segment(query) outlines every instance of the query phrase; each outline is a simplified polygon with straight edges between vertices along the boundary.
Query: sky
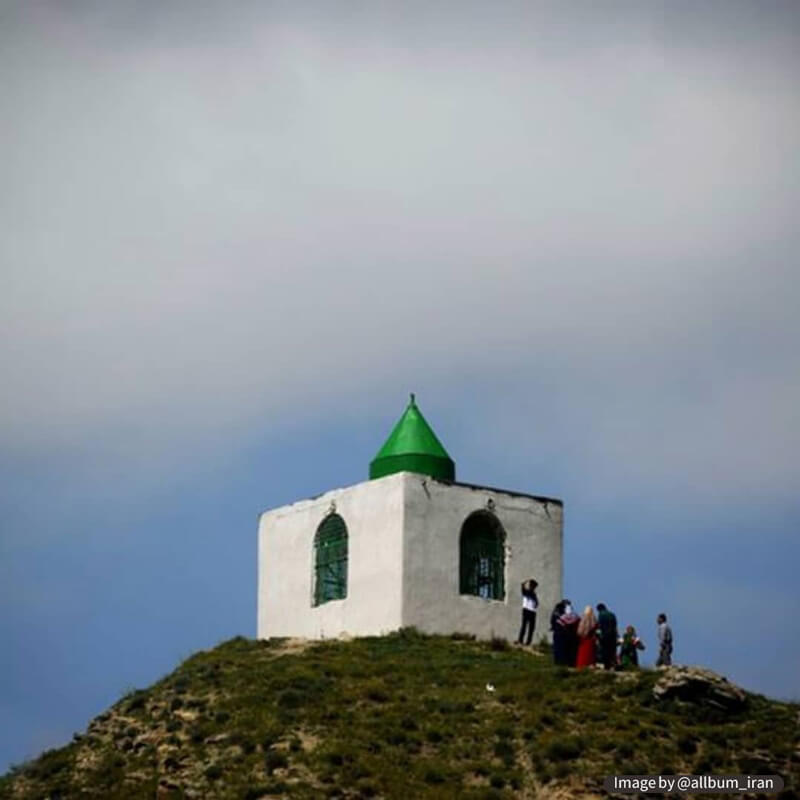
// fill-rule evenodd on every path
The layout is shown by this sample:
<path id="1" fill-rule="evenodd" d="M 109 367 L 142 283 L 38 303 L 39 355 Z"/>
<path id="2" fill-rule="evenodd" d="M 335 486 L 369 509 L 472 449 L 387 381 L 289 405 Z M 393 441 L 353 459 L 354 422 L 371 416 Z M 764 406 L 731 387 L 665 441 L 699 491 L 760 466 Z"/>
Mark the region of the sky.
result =
<path id="1" fill-rule="evenodd" d="M 132 687 L 146 687 L 195 651 L 256 630 L 256 522 L 262 510 L 360 481 L 412 392 L 466 481 L 562 498 L 565 511 L 565 591 L 577 606 L 606 601 L 623 624 L 635 624 L 655 658 L 655 614 L 666 610 L 675 633 L 675 660 L 709 666 L 747 688 L 781 698 L 800 699 L 800 538 L 800 326 L 797 254 L 800 249 L 800 4 L 700 0 L 659 2 L 273 2 L 8 0 L 0 3 L 0 627 L 0 770 L 62 743 Z"/>

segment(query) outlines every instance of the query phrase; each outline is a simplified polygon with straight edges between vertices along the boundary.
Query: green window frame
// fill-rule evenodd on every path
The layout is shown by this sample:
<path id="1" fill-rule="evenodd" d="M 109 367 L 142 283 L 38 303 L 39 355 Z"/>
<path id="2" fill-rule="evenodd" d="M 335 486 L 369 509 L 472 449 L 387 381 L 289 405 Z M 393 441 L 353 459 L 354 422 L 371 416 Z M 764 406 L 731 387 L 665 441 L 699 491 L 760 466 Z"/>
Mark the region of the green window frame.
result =
<path id="1" fill-rule="evenodd" d="M 318 606 L 333 600 L 344 599 L 347 595 L 348 553 L 348 534 L 345 522 L 339 514 L 331 513 L 318 526 L 314 539 L 314 605 Z"/>
<path id="2" fill-rule="evenodd" d="M 460 593 L 464 595 L 474 595 L 484 599 L 504 601 L 505 597 L 505 533 L 500 522 L 494 514 L 481 511 L 472 514 L 466 519 L 462 527 L 460 539 Z"/>

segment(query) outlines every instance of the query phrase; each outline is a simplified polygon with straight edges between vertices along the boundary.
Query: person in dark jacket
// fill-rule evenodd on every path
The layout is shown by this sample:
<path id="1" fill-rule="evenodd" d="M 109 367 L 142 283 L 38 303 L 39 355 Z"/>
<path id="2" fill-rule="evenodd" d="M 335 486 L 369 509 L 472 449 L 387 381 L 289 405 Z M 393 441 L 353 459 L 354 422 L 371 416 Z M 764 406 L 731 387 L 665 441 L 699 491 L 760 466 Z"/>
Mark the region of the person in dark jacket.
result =
<path id="1" fill-rule="evenodd" d="M 616 667 L 616 653 L 618 636 L 616 616 L 609 610 L 604 603 L 599 603 L 596 608 L 598 613 L 597 622 L 598 620 L 601 659 L 605 669 L 612 669 Z"/>
<path id="2" fill-rule="evenodd" d="M 559 601 L 555 606 L 551 614 L 550 621 L 550 628 L 552 632 L 553 642 L 552 650 L 554 663 L 558 665 L 564 663 L 564 634 L 563 627 L 559 624 L 559 620 L 564 612 L 564 601 Z"/>
<path id="3" fill-rule="evenodd" d="M 524 645 L 531 645 L 535 628 L 536 620 L 536 614 L 538 607 L 538 599 L 535 591 L 538 584 L 533 578 L 523 582 L 521 586 L 522 600 L 522 620 L 517 642 L 522 646 L 524 638 Z"/>

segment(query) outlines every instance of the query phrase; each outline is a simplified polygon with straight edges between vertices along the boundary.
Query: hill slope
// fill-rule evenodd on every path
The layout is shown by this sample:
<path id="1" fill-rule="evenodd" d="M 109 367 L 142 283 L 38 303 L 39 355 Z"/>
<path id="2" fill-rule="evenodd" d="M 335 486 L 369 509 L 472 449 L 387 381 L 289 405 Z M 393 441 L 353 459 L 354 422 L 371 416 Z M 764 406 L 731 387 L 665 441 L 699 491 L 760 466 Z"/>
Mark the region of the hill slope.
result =
<path id="1" fill-rule="evenodd" d="M 614 773 L 754 773 L 783 775 L 787 799 L 800 784 L 797 706 L 749 694 L 742 709 L 727 711 L 707 702 L 687 703 L 653 698 L 658 672 L 605 673 L 554 668 L 545 654 L 511 649 L 503 642 L 482 643 L 403 631 L 387 637 L 315 643 L 234 639 L 210 651 L 198 653 L 149 689 L 130 693 L 89 725 L 87 733 L 0 778 L 0 798 L 218 798 L 315 797 L 462 798 L 602 795 L 602 777 Z"/>

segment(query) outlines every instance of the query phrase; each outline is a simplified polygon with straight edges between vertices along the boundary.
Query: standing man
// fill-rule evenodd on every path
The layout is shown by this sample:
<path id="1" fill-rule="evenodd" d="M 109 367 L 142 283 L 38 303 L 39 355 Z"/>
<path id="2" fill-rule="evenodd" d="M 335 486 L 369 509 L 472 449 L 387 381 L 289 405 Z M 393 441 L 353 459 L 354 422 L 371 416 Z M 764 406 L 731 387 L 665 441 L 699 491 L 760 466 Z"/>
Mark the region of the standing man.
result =
<path id="1" fill-rule="evenodd" d="M 564 601 L 562 600 L 556 604 L 551 614 L 550 621 L 550 628 L 552 632 L 552 652 L 554 664 L 563 666 L 564 662 L 565 645 L 563 627 L 560 623 L 561 616 L 564 614 Z"/>
<path id="2" fill-rule="evenodd" d="M 616 652 L 618 636 L 617 627 L 617 620 L 615 615 L 609 611 L 604 603 L 599 603 L 597 606 L 598 615 L 597 619 L 600 635 L 600 646 L 602 662 L 606 670 L 612 669 L 616 667 Z"/>
<path id="3" fill-rule="evenodd" d="M 666 614 L 660 613 L 657 618 L 658 628 L 658 634 L 660 646 L 658 658 L 656 662 L 656 666 L 670 666 L 672 662 L 673 636 L 671 628 L 668 624 Z"/>
<path id="4" fill-rule="evenodd" d="M 531 578 L 521 583 L 522 603 L 522 620 L 517 643 L 522 645 L 524 636 L 526 645 L 530 645 L 532 641 L 536 620 L 536 614 L 538 607 L 538 599 L 535 590 L 538 585 L 537 581 Z"/>

